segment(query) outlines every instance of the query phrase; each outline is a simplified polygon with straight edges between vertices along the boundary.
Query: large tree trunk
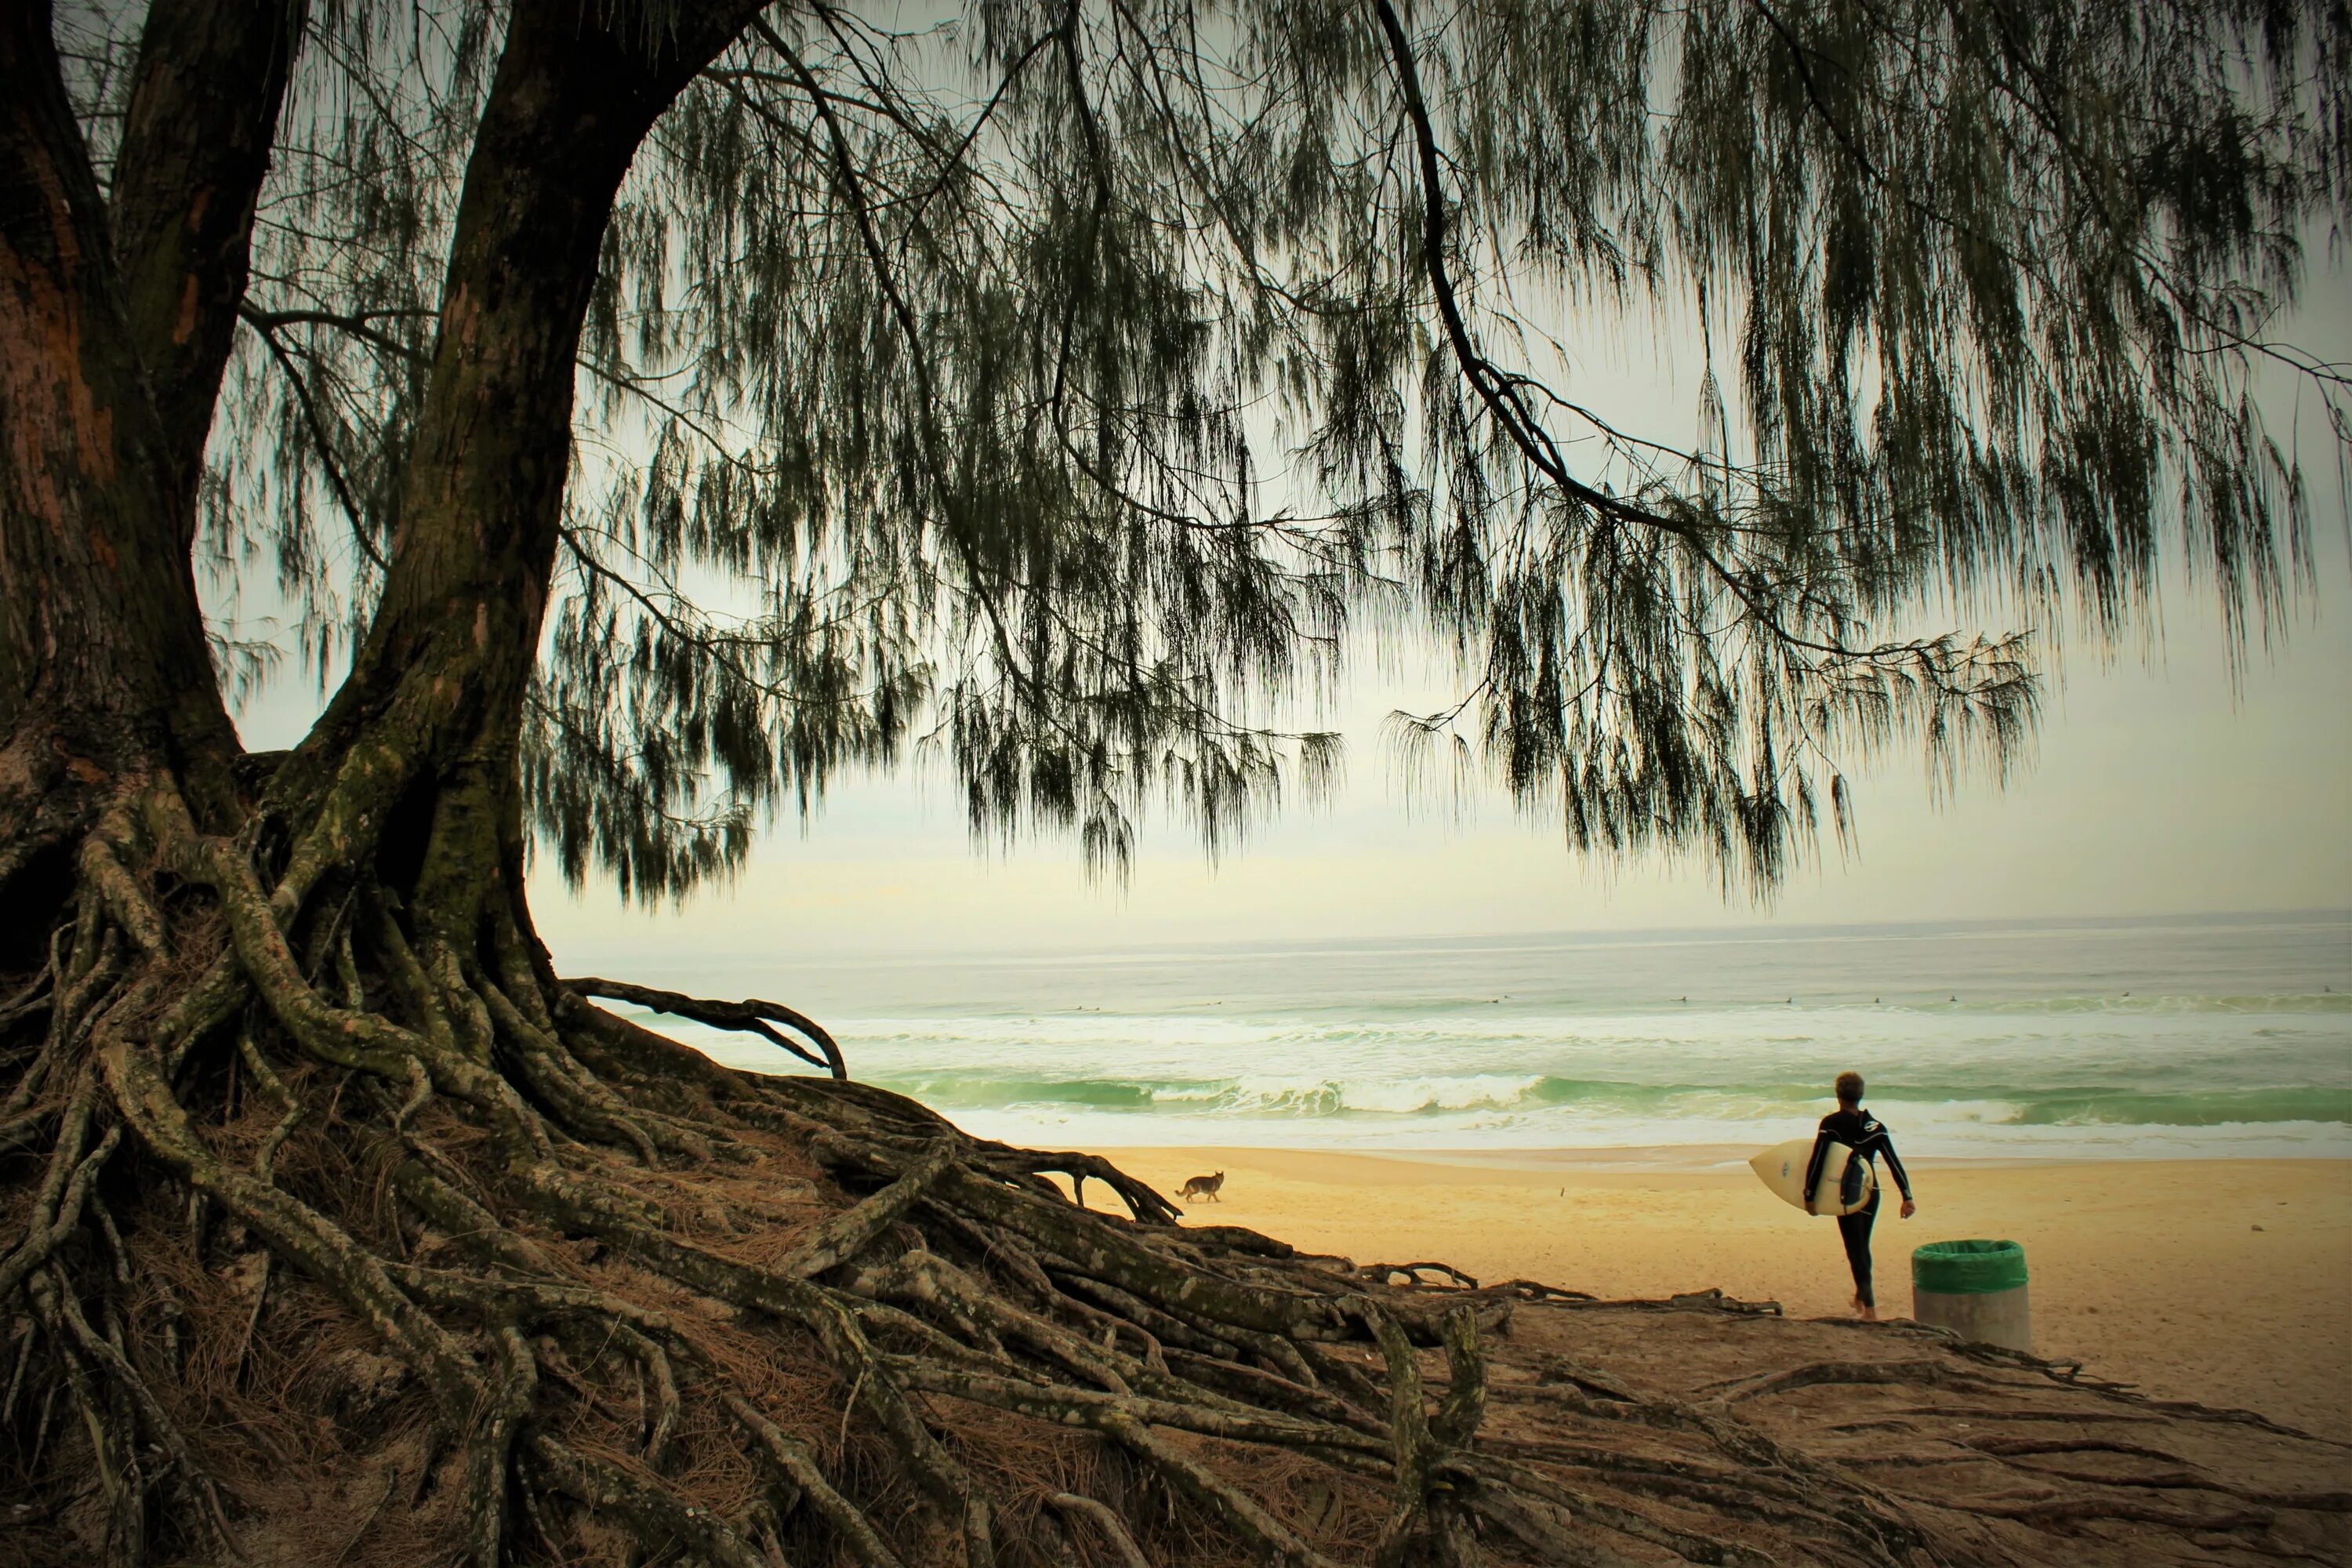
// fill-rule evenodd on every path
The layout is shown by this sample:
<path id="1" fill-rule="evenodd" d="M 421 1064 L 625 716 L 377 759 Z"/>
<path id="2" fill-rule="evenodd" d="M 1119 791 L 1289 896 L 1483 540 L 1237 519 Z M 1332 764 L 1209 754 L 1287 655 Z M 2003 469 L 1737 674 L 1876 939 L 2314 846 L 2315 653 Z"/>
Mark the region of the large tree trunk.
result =
<path id="1" fill-rule="evenodd" d="M 349 679 L 283 777 L 280 797 L 298 802 L 357 750 L 397 760 L 347 779 L 331 812 L 379 814 L 393 821 L 376 870 L 429 939 L 464 947 L 491 925 L 523 923 L 518 750 L 524 697 L 537 657 L 570 462 L 575 355 L 612 202 L 639 142 L 667 105 L 759 8 L 749 0 L 695 5 L 646 42 L 652 23 L 623 6 L 608 16 L 565 2 L 518 5 L 492 83 L 457 212 L 428 388 L 403 486 L 382 600 Z"/>

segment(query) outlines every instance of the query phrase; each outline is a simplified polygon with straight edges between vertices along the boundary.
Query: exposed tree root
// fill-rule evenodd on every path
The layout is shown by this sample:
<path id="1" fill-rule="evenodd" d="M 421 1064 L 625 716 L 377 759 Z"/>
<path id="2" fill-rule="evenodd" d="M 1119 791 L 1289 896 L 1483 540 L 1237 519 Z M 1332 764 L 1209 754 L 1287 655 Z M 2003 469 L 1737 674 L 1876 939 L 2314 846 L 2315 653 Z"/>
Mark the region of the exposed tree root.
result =
<path id="1" fill-rule="evenodd" d="M 825 1068 L 836 1080 L 848 1079 L 847 1066 L 836 1043 L 822 1026 L 794 1010 L 772 1002 L 748 1000 L 733 1004 L 701 1000 L 665 990 L 593 977 L 563 980 L 562 986 L 579 996 L 618 1000 L 718 1028 L 754 1034 L 814 1067 Z M 781 1024 L 812 1043 L 822 1055 L 815 1054 L 775 1027 Z"/>
<path id="2" fill-rule="evenodd" d="M 1854 1320 L 1830 1320 L 1838 1328 L 1894 1334 L 1935 1344 L 1945 1351 L 1991 1367 L 2022 1371 L 2067 1386 L 2096 1391 L 2113 1399 L 2181 1420 L 2243 1426 L 2301 1441 L 2352 1449 L 2352 1443 L 2284 1424 L 2256 1412 L 2148 1395 L 2130 1384 L 2087 1373 L 2079 1363 L 2052 1361 L 2026 1352 L 1964 1339 L 1947 1328 L 1906 1320 L 1867 1324 Z"/>
<path id="3" fill-rule="evenodd" d="M 1958 1372 L 1942 1362 L 1923 1360 L 1902 1362 L 1852 1362 L 1824 1363 L 1750 1378 L 1734 1380 L 1706 1390 L 1727 1404 L 1807 1387 L 1832 1384 L 1906 1384 L 1975 1393 L 1998 1392 L 2008 1384 Z"/>
<path id="4" fill-rule="evenodd" d="M 168 790 L 116 803 L 84 847 L 80 899 L 7 1005 L 7 1144 L 16 1157 L 0 1298 L 15 1310 L 5 1425 L 15 1480 L 52 1503 L 42 1517 L 120 1560 L 236 1548 L 242 1502 L 221 1456 L 243 1411 L 275 1461 L 289 1457 L 253 1392 L 324 1321 L 389 1371 L 355 1398 L 431 1433 L 415 1484 L 446 1502 L 433 1518 L 437 1547 L 481 1563 L 590 1552 L 606 1539 L 735 1565 L 835 1548 L 863 1563 L 1027 1561 L 1069 1549 L 1063 1517 L 1121 1553 L 1150 1552 L 1152 1531 L 1223 1544 L 1212 1555 L 1328 1562 L 1241 1473 L 1191 1449 L 1183 1434 L 1382 1472 L 1392 1448 L 1367 1368 L 1328 1386 L 1299 1344 L 1360 1337 L 1360 1284 L 1246 1232 L 1178 1234 L 1166 1200 L 1099 1160 L 975 1143 L 909 1102 L 844 1082 L 763 1080 L 723 1072 L 584 1002 L 589 991 L 760 1034 L 843 1077 L 840 1051 L 816 1025 L 769 1003 L 722 1005 L 597 981 L 571 989 L 545 980 L 519 931 L 457 951 L 364 881 L 320 897 L 299 847 L 274 889 L 238 847 L 197 834 Z M 1058 1456 L 1059 1489 L 1011 1484 L 998 1458 L 1008 1431 Z M 1136 1217 L 1122 1227 L 1064 1199 L 1045 1174 L 1109 1184 Z M 194 1306 L 127 1301 L 132 1271 L 198 1283 Z M 1161 1499 L 1157 1518 L 1066 1484 L 1091 1475 Z M 1382 1322 L 1430 1343 L 1475 1331 L 1409 1311 Z M 94 1463 L 95 1493 L 68 1486 Z"/>

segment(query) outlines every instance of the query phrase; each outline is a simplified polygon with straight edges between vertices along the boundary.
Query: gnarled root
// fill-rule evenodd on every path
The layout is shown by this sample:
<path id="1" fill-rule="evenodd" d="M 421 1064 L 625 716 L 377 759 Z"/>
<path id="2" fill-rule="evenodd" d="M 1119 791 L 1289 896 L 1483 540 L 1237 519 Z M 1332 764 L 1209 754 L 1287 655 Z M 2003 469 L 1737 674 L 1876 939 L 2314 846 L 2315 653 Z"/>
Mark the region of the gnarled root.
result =
<path id="1" fill-rule="evenodd" d="M 1346 1340 L 1357 1283 L 1247 1234 L 1184 1237 L 1166 1199 L 1092 1156 L 1040 1154 L 973 1141 L 898 1097 L 846 1082 L 839 1050 L 818 1026 L 769 1003 L 721 1006 L 599 981 L 571 989 L 545 981 L 519 928 L 488 929 L 474 953 L 409 922 L 396 898 L 299 849 L 275 888 L 246 847 L 198 833 L 165 781 L 113 802 L 84 846 L 79 889 L 39 974 L 8 977 L 5 1054 L 9 1201 L 0 1276 L 12 1360 L 1 1451 L 35 1557 L 230 1555 L 271 1533 L 274 1489 L 290 1469 L 346 1477 L 358 1513 L 342 1554 L 390 1556 L 395 1540 L 478 1563 L 672 1552 L 745 1565 L 841 1552 L 866 1563 L 1029 1562 L 1093 1539 L 1122 1552 L 1328 1560 L 1242 1472 L 1192 1446 L 1270 1447 L 1376 1472 L 1389 1451 L 1381 1414 L 1319 1376 L 1297 1342 Z M 814 1043 L 826 1081 L 726 1073 L 586 1001 L 586 991 Z M 1110 1221 L 1066 1200 L 1046 1174 L 1109 1184 L 1136 1218 Z M 331 1436 L 299 1427 L 296 1390 L 336 1412 Z"/>

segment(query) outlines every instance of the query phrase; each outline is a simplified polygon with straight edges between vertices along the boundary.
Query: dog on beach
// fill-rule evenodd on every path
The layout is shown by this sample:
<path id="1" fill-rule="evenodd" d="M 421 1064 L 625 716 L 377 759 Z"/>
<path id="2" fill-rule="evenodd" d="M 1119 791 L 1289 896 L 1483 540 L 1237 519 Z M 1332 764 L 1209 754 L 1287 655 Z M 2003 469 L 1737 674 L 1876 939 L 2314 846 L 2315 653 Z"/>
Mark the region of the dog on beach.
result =
<path id="1" fill-rule="evenodd" d="M 1185 1181 L 1180 1190 L 1180 1196 L 1184 1199 L 1202 1198 L 1222 1202 L 1219 1193 L 1226 1175 L 1220 1171 L 1213 1174 L 1191 1177 Z"/>

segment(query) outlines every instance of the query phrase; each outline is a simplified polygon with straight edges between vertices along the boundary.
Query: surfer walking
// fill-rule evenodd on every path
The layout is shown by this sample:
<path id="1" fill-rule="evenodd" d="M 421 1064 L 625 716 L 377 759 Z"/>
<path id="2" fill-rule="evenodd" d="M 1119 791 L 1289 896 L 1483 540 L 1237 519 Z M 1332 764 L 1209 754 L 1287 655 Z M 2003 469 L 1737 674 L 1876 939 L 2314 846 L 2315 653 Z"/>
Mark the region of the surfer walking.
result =
<path id="1" fill-rule="evenodd" d="M 1816 1213 L 1814 1195 L 1831 1145 L 1845 1144 L 1852 1152 L 1845 1168 L 1845 1183 L 1858 1188 L 1865 1161 L 1874 1174 L 1878 1156 L 1883 1153 L 1889 1172 L 1903 1195 L 1899 1216 L 1907 1220 L 1916 1212 L 1908 1178 L 1885 1125 L 1861 1106 L 1865 1083 L 1860 1074 L 1847 1070 L 1834 1080 L 1839 1110 L 1821 1120 L 1803 1187 L 1807 1214 Z M 1854 1308 L 1864 1320 L 1877 1320 L 1872 1275 L 1871 1236 L 1879 1205 L 1880 1185 L 1874 1181 L 1870 1201 L 1855 1212 L 1837 1215 L 1837 1223 L 1855 1287 Z"/>

